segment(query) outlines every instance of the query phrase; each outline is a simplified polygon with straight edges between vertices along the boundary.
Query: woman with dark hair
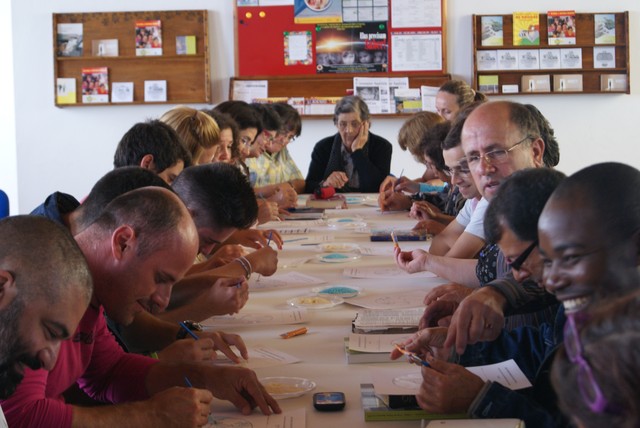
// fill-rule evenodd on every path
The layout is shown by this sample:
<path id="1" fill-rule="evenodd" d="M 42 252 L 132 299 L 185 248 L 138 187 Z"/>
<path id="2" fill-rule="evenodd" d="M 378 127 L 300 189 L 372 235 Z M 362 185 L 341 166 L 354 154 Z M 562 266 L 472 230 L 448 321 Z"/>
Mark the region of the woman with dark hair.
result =
<path id="1" fill-rule="evenodd" d="M 390 171 L 392 147 L 389 141 L 370 132 L 370 114 L 366 103 L 360 98 L 356 96 L 345 96 L 337 103 L 334 114 L 334 122 L 338 131 L 335 135 L 322 139 L 316 144 L 312 153 L 311 161 L 306 179 L 305 191 L 312 194 L 318 187 L 331 186 L 342 192 L 365 192 L 372 193 L 377 192 L 381 183 Z"/>

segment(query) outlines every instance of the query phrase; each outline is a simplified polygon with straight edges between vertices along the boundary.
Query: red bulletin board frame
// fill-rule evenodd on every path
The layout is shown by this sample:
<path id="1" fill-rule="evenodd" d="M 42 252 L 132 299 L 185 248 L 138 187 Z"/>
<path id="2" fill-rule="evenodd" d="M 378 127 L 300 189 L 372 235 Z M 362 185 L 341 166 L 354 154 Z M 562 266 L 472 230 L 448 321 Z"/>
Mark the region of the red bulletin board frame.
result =
<path id="1" fill-rule="evenodd" d="M 326 79 L 347 77 L 357 75 L 352 73 L 316 74 L 316 24 L 294 24 L 294 6 L 236 6 L 236 73 L 239 78 L 258 76 L 269 77 L 304 76 L 311 76 Z M 441 0 L 441 19 L 442 27 L 430 27 L 392 28 L 390 16 L 387 22 L 388 62 L 393 70 L 391 33 L 408 33 L 413 32 L 428 33 L 441 32 L 442 70 L 401 71 L 357 73 L 358 76 L 374 76 L 378 75 L 394 77 L 425 75 L 442 75 L 447 71 L 446 54 L 446 21 L 445 0 Z M 312 63 L 308 65 L 297 64 L 293 65 L 285 65 L 284 58 L 284 32 L 310 31 L 312 38 Z M 393 0 L 390 0 L 389 9 L 390 14 Z"/>

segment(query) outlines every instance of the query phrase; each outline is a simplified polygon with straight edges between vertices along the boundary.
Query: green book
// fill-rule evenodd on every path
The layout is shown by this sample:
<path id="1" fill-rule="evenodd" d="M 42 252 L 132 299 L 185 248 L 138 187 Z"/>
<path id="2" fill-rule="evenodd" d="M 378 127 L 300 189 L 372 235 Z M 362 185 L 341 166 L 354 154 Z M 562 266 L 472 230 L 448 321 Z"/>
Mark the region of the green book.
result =
<path id="1" fill-rule="evenodd" d="M 365 421 L 384 421 L 407 420 L 414 420 L 453 419 L 463 419 L 468 416 L 465 414 L 436 414 L 427 412 L 421 409 L 393 409 L 389 408 L 382 398 L 376 395 L 374 389 L 373 384 L 361 384 L 361 398 Z"/>

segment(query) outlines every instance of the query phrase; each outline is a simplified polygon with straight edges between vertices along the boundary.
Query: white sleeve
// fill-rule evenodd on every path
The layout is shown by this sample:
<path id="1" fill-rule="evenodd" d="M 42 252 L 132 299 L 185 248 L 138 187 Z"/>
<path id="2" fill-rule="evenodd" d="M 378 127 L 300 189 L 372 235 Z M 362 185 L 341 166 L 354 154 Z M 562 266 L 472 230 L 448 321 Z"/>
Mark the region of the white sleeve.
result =
<path id="1" fill-rule="evenodd" d="M 473 199 L 467 199 L 462 209 L 460 210 L 455 219 L 457 223 L 466 228 L 471 219 L 472 214 L 476 205 Z"/>
<path id="2" fill-rule="evenodd" d="M 478 203 L 472 215 L 468 225 L 465 228 L 465 232 L 469 233 L 482 239 L 485 240 L 484 225 L 484 219 L 485 213 L 489 203 L 486 199 L 482 198 Z"/>

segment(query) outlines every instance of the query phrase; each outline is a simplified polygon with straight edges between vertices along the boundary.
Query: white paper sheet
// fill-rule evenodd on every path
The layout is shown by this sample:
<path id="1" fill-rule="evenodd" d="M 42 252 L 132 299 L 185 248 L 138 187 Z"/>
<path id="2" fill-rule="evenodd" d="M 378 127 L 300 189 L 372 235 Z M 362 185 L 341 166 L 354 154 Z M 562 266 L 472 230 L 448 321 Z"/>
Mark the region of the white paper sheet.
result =
<path id="1" fill-rule="evenodd" d="M 361 352 L 380 353 L 390 353 L 396 343 L 403 343 L 413 335 L 411 334 L 361 334 L 351 333 L 349 336 L 349 349 Z"/>
<path id="2" fill-rule="evenodd" d="M 302 323 L 308 321 L 308 314 L 306 309 L 294 309 L 286 311 L 276 311 L 264 312 L 246 313 L 242 312 L 234 315 L 215 316 L 206 320 L 201 323 L 205 329 L 217 329 L 223 326 L 250 326 L 259 324 L 262 325 L 285 325 Z"/>
<path id="3" fill-rule="evenodd" d="M 239 80 L 235 80 L 233 83 L 233 92 L 232 99 L 243 101 L 250 103 L 256 98 L 268 98 L 268 81 L 264 80 L 245 81 Z"/>
<path id="4" fill-rule="evenodd" d="M 531 387 L 532 385 L 514 360 L 512 359 L 503 362 L 490 365 L 471 367 L 467 367 L 467 369 L 481 378 L 485 381 L 493 381 L 501 384 L 509 389 L 516 390 Z"/>
<path id="5" fill-rule="evenodd" d="M 253 276 L 249 281 L 249 287 L 251 291 L 296 287 L 302 287 L 313 286 L 325 283 L 327 282 L 325 280 L 297 272 L 289 272 L 282 274 L 277 274 L 268 277 L 260 275 L 261 276 Z"/>
<path id="6" fill-rule="evenodd" d="M 385 294 L 368 294 L 354 297 L 347 300 L 346 302 L 353 305 L 363 307 L 369 309 L 390 309 L 413 308 L 422 303 L 423 300 L 428 290 L 420 291 L 404 292 L 400 292 Z"/>
<path id="7" fill-rule="evenodd" d="M 255 412 L 249 415 L 242 415 L 239 411 L 233 412 L 221 412 L 216 409 L 212 409 L 212 413 L 209 416 L 209 423 L 203 427 L 206 428 L 235 427 L 242 428 L 306 428 L 306 411 L 303 407 L 295 410 L 285 411 L 279 414 L 274 414 L 267 416 L 263 415 L 259 412 Z"/>
<path id="8" fill-rule="evenodd" d="M 397 267 L 374 267 L 362 267 L 346 268 L 342 271 L 344 276 L 356 278 L 399 278 L 423 278 L 436 277 L 436 275 L 427 271 L 410 274 L 403 270 Z"/>
<path id="9" fill-rule="evenodd" d="M 408 33 L 391 33 L 392 55 L 392 72 L 405 71 L 419 71 L 442 70 L 442 34 L 429 34 L 421 32 L 412 32 Z"/>
<path id="10" fill-rule="evenodd" d="M 392 28 L 434 27 L 441 27 L 442 23 L 441 18 L 442 14 L 441 9 L 441 0 L 393 0 L 391 11 Z"/>
<path id="11" fill-rule="evenodd" d="M 302 360 L 291 355 L 269 347 L 259 345 L 257 346 L 248 348 L 249 358 L 248 360 L 241 360 L 241 363 L 237 365 L 254 370 L 260 368 L 271 367 L 297 363 Z M 236 364 L 224 356 L 220 356 L 216 361 L 216 364 L 236 365 Z"/>

